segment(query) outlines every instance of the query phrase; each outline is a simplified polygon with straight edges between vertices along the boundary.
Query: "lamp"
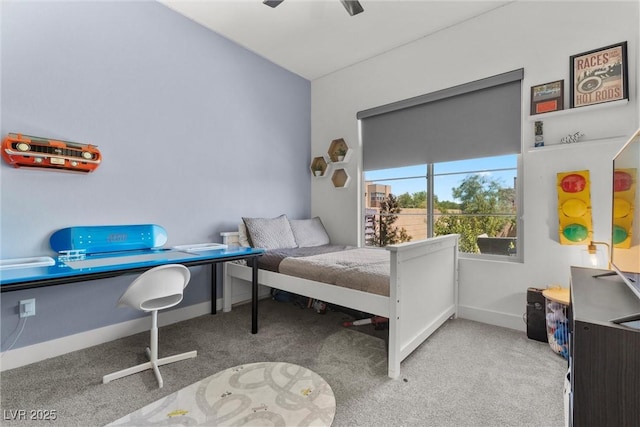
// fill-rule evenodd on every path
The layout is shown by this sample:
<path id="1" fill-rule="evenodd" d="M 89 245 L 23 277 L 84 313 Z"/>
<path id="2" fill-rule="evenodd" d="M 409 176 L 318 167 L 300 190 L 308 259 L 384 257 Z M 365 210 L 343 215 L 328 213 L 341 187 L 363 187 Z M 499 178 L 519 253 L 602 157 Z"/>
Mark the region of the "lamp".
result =
<path id="1" fill-rule="evenodd" d="M 598 265 L 597 254 L 597 249 L 596 245 L 603 245 L 607 247 L 607 269 L 611 269 L 610 258 L 610 247 L 608 243 L 604 242 L 594 241 L 590 241 L 590 242 L 587 248 L 587 251 L 589 255 L 589 260 L 592 266 L 595 267 Z"/>

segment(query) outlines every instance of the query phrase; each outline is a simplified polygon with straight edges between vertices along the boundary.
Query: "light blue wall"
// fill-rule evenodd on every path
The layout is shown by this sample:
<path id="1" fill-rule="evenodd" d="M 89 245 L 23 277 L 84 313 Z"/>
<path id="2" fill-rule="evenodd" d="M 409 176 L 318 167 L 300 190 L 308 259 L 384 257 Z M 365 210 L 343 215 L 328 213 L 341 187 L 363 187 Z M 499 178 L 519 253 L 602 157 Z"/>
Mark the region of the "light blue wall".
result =
<path id="1" fill-rule="evenodd" d="M 74 225 L 156 223 L 167 228 L 170 245 L 221 240 L 218 232 L 234 229 L 242 216 L 274 216 L 284 213 L 296 219 L 310 215 L 310 82 L 287 71 L 179 15 L 156 2 L 2 2 L 1 135 L 16 132 L 98 145 L 104 162 L 93 174 L 81 175 L 32 169 L 13 169 L 2 161 L 1 168 L 1 259 L 52 254 L 47 241 L 52 231 Z M 17 307 L 19 299 L 36 297 L 37 315 L 30 319 L 16 348 L 120 322 L 138 316 L 130 310 L 115 308 L 115 303 L 133 276 L 1 294 L 2 350 L 18 324 Z M 208 267 L 194 268 L 183 306 L 210 300 Z"/>

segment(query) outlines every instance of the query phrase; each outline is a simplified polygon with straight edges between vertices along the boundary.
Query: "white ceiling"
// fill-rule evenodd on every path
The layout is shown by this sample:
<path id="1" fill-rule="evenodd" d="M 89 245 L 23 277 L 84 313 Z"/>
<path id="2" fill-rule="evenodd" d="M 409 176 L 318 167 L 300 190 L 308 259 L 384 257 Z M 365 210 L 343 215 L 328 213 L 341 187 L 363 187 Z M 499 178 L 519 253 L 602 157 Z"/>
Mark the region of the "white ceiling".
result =
<path id="1" fill-rule="evenodd" d="M 265 5 L 260 0 L 158 0 L 181 14 L 281 66 L 309 80 L 313 80 L 434 33 L 515 1 L 455 0 L 359 0 L 365 11 L 355 16 L 350 16 L 339 0 L 286 0 L 274 9 Z"/>

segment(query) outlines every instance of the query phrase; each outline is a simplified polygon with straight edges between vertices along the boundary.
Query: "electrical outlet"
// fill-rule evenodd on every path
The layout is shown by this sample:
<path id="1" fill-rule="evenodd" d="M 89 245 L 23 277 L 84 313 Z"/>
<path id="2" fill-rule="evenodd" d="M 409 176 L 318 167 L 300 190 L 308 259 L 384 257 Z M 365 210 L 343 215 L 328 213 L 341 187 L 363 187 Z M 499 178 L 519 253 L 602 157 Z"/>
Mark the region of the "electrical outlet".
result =
<path id="1" fill-rule="evenodd" d="M 31 299 L 24 300 L 20 300 L 19 314 L 20 318 L 26 317 L 35 316 L 36 312 L 35 307 L 35 298 L 31 298 Z"/>

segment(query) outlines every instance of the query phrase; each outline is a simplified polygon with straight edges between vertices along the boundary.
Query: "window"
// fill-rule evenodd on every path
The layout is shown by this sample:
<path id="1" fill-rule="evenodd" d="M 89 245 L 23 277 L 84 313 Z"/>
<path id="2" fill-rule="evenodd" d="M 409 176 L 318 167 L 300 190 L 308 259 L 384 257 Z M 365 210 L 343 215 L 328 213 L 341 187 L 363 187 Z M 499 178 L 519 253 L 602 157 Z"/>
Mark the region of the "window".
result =
<path id="1" fill-rule="evenodd" d="M 519 198 L 517 179 L 520 166 L 521 140 L 521 104 L 523 68 L 372 108 L 358 112 L 363 153 L 363 166 L 366 191 L 364 226 L 365 243 L 378 246 L 447 233 L 457 233 L 462 236 L 460 246 L 463 253 L 491 256 L 520 256 L 522 243 L 517 238 L 519 226 Z M 385 200 L 378 200 L 381 193 L 386 195 Z"/>
<path id="2" fill-rule="evenodd" d="M 460 234 L 460 251 L 467 254 L 517 257 L 518 213 L 519 198 L 517 181 L 519 160 L 519 154 L 506 155 L 371 171 L 364 172 L 365 193 L 375 190 L 377 195 L 384 193 L 379 189 L 384 188 L 385 200 L 373 204 L 366 199 L 364 228 L 365 245 L 378 246 L 422 239 L 434 236 L 453 233 Z"/>

